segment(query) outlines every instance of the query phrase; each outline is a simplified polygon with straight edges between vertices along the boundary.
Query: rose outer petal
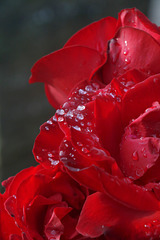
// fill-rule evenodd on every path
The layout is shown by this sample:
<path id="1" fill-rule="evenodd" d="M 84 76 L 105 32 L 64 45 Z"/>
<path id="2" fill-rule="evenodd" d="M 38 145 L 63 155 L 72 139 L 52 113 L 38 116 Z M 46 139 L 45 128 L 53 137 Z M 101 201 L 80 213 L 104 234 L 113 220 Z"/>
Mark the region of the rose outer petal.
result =
<path id="1" fill-rule="evenodd" d="M 23 239 L 19 236 L 21 236 L 21 230 L 17 227 L 19 226 L 16 226 L 14 219 L 11 217 L 10 216 L 4 207 L 4 204 L 5 200 L 4 195 L 0 194 L 0 223 L 1 221 L 0 228 L 0 239 L 4 240 L 8 240 L 11 235 L 12 234 L 16 234 L 14 235 L 18 237 L 16 238 L 11 238 L 14 239 Z"/>
<path id="2" fill-rule="evenodd" d="M 52 86 L 51 90 L 47 88 L 46 92 L 51 91 L 53 95 L 49 94 L 49 98 L 50 102 L 54 107 L 58 107 L 65 102 L 69 94 L 76 84 L 89 78 L 92 72 L 98 67 L 104 63 L 105 59 L 102 55 L 95 50 L 87 47 L 77 46 L 70 46 L 72 47 L 67 47 L 50 54 L 40 59 L 33 67 L 31 71 L 32 75 L 29 81 L 30 83 L 39 82 L 43 82 Z"/>
<path id="3" fill-rule="evenodd" d="M 64 135 L 60 128 L 59 127 L 57 120 L 53 117 L 45 123 L 40 127 L 40 132 L 35 141 L 33 149 L 33 153 L 35 158 L 39 163 L 48 168 L 53 167 L 59 163 L 59 146 L 61 142 L 63 139 Z"/>
<path id="4" fill-rule="evenodd" d="M 112 38 L 114 36 L 116 28 L 117 21 L 115 18 L 111 17 L 106 17 L 85 27 L 72 36 L 67 42 L 64 47 L 76 45 L 86 46 L 87 47 L 92 48 L 96 50 L 102 54 L 106 54 L 105 53 L 107 46 L 108 40 Z"/>
<path id="5" fill-rule="evenodd" d="M 93 238 L 98 237 L 104 233 L 107 237 L 114 238 L 118 240 L 126 239 L 124 240 L 136 239 L 140 240 L 141 239 L 148 239 L 148 234 L 150 237 L 154 236 L 154 239 L 158 239 L 160 232 L 160 224 L 158 224 L 160 217 L 160 212 L 148 211 L 136 211 L 125 206 L 121 204 L 113 199 L 102 193 L 97 192 L 89 196 L 86 201 L 83 207 L 79 220 L 77 227 L 77 231 L 87 237 Z"/>

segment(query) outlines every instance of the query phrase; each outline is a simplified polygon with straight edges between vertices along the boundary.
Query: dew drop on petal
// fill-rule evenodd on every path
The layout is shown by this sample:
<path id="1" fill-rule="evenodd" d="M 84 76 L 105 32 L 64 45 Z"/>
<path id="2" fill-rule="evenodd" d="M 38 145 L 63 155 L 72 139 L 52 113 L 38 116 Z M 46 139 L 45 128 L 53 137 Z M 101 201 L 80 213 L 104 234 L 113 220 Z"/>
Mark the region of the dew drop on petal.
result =
<path id="1" fill-rule="evenodd" d="M 58 122 L 63 122 L 64 120 L 64 118 L 62 117 L 58 117 Z"/>
<path id="2" fill-rule="evenodd" d="M 87 153 L 90 151 L 86 148 L 84 146 L 82 149 L 82 152 Z"/>
<path id="3" fill-rule="evenodd" d="M 65 113 L 63 109 L 59 109 L 55 112 L 59 115 L 64 115 Z"/>
<path id="4" fill-rule="evenodd" d="M 73 126 L 71 127 L 78 131 L 81 131 L 81 128 L 78 126 Z"/>
<path id="5" fill-rule="evenodd" d="M 137 151 L 134 151 L 132 154 L 132 158 L 134 161 L 138 161 L 139 157 Z"/>
<path id="6" fill-rule="evenodd" d="M 84 119 L 84 115 L 82 114 L 77 114 L 77 118 L 80 120 L 83 120 Z"/>
<path id="7" fill-rule="evenodd" d="M 85 106 L 83 105 L 79 105 L 77 108 L 77 110 L 81 111 L 85 109 Z"/>
<path id="8" fill-rule="evenodd" d="M 136 170 L 136 174 L 139 178 L 140 177 L 144 174 L 144 170 L 141 168 Z"/>

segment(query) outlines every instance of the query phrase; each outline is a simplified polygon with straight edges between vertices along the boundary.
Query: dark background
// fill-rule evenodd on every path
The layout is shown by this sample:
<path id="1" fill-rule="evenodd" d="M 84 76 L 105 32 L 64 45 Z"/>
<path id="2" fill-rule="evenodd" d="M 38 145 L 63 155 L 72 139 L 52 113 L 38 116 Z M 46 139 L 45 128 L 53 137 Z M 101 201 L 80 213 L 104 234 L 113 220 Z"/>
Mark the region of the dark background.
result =
<path id="1" fill-rule="evenodd" d="M 33 64 L 41 57 L 53 51 L 62 47 L 69 37 L 79 29 L 92 22 L 107 16 L 112 16 L 117 18 L 117 14 L 121 9 L 131 7 L 136 7 L 148 16 L 149 1 L 145 0 L 79 0 L 15 0 L 0 0 L 0 62 L 1 66 L 0 79 L 0 144 L 1 180 L 15 174 L 22 169 L 36 164 L 32 155 L 32 148 L 35 138 L 39 132 L 39 126 L 50 118 L 54 114 L 54 110 L 48 103 L 44 93 L 43 84 L 40 83 L 29 85 L 28 80 L 30 76 L 30 70 Z"/>

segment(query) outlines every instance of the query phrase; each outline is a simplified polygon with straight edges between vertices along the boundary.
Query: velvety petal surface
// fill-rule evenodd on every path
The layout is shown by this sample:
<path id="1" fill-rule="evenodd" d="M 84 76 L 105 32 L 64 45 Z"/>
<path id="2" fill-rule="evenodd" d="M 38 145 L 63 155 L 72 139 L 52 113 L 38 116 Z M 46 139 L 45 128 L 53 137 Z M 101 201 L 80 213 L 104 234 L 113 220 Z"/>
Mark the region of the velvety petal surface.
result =
<path id="1" fill-rule="evenodd" d="M 98 67 L 104 63 L 105 59 L 102 55 L 95 50 L 87 47 L 77 46 L 70 46 L 72 47 L 67 47 L 50 54 L 40 59 L 33 67 L 31 71 L 32 75 L 29 82 L 31 83 L 38 82 L 42 82 L 48 84 L 52 86 L 52 88 L 46 87 L 46 92 L 49 92 L 49 97 L 51 103 L 53 103 L 53 107 L 58 107 L 65 102 L 69 94 L 74 87 L 79 83 L 89 78 L 92 72 Z"/>
<path id="2" fill-rule="evenodd" d="M 122 10 L 119 14 L 117 26 L 118 25 L 117 29 L 118 28 L 128 26 L 142 30 L 145 32 L 146 32 L 152 36 L 156 40 L 160 43 L 160 30 L 158 26 L 151 22 L 150 21 L 144 14 L 137 9 L 135 8 L 131 8 L 133 9 L 126 9 Z"/>
<path id="3" fill-rule="evenodd" d="M 108 40 L 109 40 L 114 36 L 116 28 L 117 21 L 115 18 L 111 17 L 107 17 L 102 19 L 87 26 L 79 31 L 70 38 L 65 45 L 65 47 L 75 45 L 79 45 L 86 46 L 92 48 L 96 50 L 102 54 L 105 54 L 107 47 Z"/>
<path id="4" fill-rule="evenodd" d="M 88 237 L 94 238 L 99 236 L 104 233 L 110 239 L 114 238 L 118 240 L 128 240 L 133 239 L 131 240 L 140 239 L 158 239 L 160 232 L 160 226 L 159 222 L 160 216 L 160 212 L 148 211 L 136 211 L 127 207 L 122 205 L 118 202 L 104 194 L 97 192 L 97 193 L 90 195 L 87 199 L 82 210 L 78 225 L 77 226 L 77 230 L 82 234 Z"/>
<path id="5" fill-rule="evenodd" d="M 137 69 L 142 71 L 148 74 L 149 76 L 160 72 L 160 65 L 156 63 L 160 61 L 160 46 L 158 42 L 154 39 L 147 33 L 141 30 L 128 27 L 123 27 L 125 28 L 120 28 L 115 37 L 111 40 L 109 44 L 108 57 L 107 63 L 102 67 L 103 79 L 104 83 L 109 83 L 113 77 L 122 75 L 127 71 L 131 69 Z"/>

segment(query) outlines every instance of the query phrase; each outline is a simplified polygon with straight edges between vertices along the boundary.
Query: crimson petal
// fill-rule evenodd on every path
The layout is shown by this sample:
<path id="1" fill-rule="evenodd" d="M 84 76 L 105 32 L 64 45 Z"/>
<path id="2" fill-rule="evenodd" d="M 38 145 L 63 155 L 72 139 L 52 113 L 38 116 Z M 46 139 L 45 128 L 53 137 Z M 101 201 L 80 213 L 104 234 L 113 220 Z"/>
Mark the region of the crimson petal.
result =
<path id="1" fill-rule="evenodd" d="M 135 69 L 141 70 L 149 75 L 152 75 L 160 72 L 160 65 L 156 63 L 160 61 L 160 46 L 158 42 L 154 39 L 147 33 L 143 31 L 129 27 L 124 27 L 119 30 L 114 39 L 111 40 L 109 46 L 109 53 L 107 62 L 102 68 L 103 77 L 103 81 L 107 83 L 111 81 L 114 76 L 118 77 L 123 74 L 127 71 L 131 69 Z"/>
<path id="2" fill-rule="evenodd" d="M 160 30 L 158 26 L 153 23 L 151 23 L 147 17 L 141 12 L 137 9 L 135 8 L 131 8 L 133 9 L 125 9 L 120 12 L 119 15 L 117 26 L 117 28 L 122 27 L 128 26 L 142 30 L 148 33 L 160 43 Z"/>
<path id="3" fill-rule="evenodd" d="M 113 37 L 115 33 L 117 20 L 115 18 L 111 17 L 106 17 L 85 27 L 72 36 L 65 45 L 65 47 L 75 45 L 80 45 L 89 47 L 94 49 L 103 54 L 104 54 L 104 51 L 106 51 L 107 45 L 108 40 L 112 38 Z"/>
<path id="4" fill-rule="evenodd" d="M 59 163 L 59 146 L 64 136 L 64 135 L 59 126 L 55 117 L 53 117 L 45 123 L 40 127 L 40 133 L 37 137 L 34 144 L 33 153 L 37 161 L 46 167 L 53 167 Z"/>
<path id="5" fill-rule="evenodd" d="M 152 76 L 147 79 L 144 81 L 136 85 L 127 92 L 124 96 L 122 103 L 122 117 L 124 125 L 126 126 L 131 120 L 136 118 L 140 116 L 140 114 L 144 112 L 147 108 L 151 107 L 153 102 L 158 101 L 160 101 L 160 74 L 159 74 Z"/>
<path id="6" fill-rule="evenodd" d="M 137 240 L 144 239 L 150 239 L 147 237 L 155 237 L 152 239 L 158 239 L 160 232 L 160 224 L 159 226 L 160 213 L 158 210 L 157 212 L 151 211 L 152 212 L 146 211 L 136 211 L 125 206 L 104 194 L 98 192 L 89 196 L 86 201 L 83 207 L 79 220 L 77 227 L 77 231 L 85 236 L 93 238 L 98 237 L 103 234 L 110 239 L 124 240 L 137 239 Z"/>
<path id="7" fill-rule="evenodd" d="M 93 70 L 94 70 L 99 66 L 105 62 L 105 58 L 99 54 L 96 50 L 87 47 L 79 46 L 70 46 L 72 47 L 67 47 L 50 54 L 42 58 L 33 66 L 32 71 L 32 75 L 29 81 L 30 83 L 39 82 L 43 82 L 52 86 L 51 89 L 46 87 L 48 93 L 50 91 L 49 95 L 49 99 L 53 106 L 57 108 L 60 105 L 64 103 L 67 97 L 76 84 L 89 78 Z M 51 95 L 51 91 L 53 95 Z"/>

